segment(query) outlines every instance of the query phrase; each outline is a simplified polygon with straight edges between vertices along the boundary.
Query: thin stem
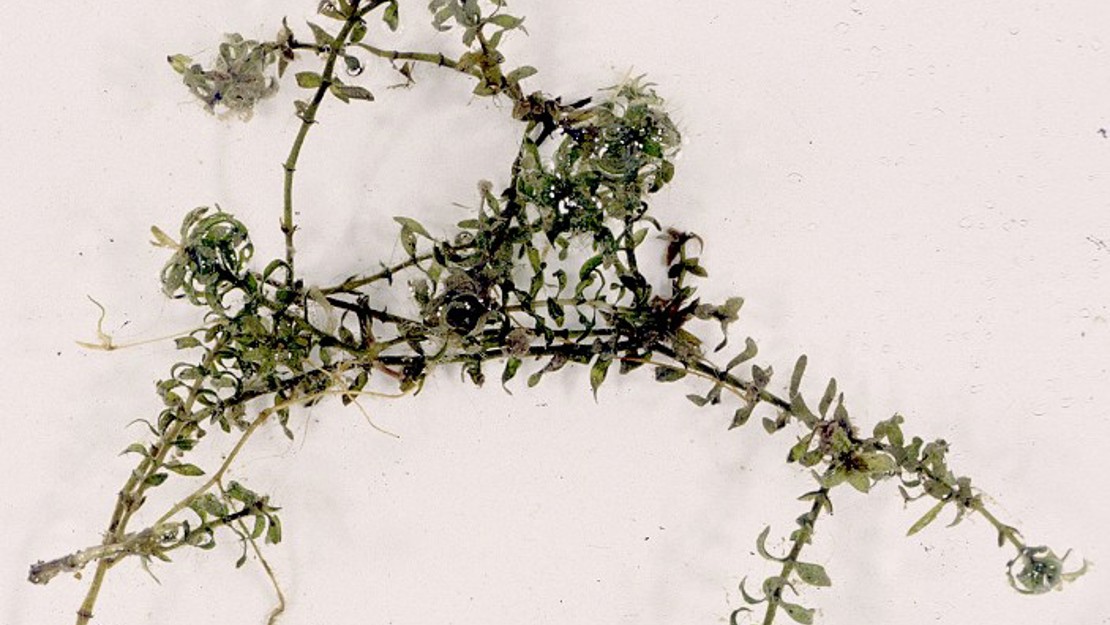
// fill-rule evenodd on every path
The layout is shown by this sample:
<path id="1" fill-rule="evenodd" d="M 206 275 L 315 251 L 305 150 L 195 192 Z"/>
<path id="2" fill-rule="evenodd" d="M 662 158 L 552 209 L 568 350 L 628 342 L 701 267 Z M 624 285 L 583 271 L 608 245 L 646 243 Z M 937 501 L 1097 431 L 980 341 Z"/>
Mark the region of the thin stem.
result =
<path id="1" fill-rule="evenodd" d="M 329 52 L 321 76 L 321 82 L 308 105 L 300 116 L 302 122 L 284 165 L 283 215 L 281 229 L 285 237 L 286 261 L 289 267 L 288 276 L 292 281 L 295 255 L 294 238 L 295 227 L 293 203 L 293 186 L 296 167 L 304 141 L 311 126 L 315 123 L 317 111 L 331 85 L 337 60 L 355 25 L 361 21 L 361 13 L 357 10 L 358 0 L 354 0 L 353 4 L 355 9 L 335 38 L 335 44 Z M 367 10 L 381 3 L 375 1 Z"/>
<path id="2" fill-rule="evenodd" d="M 405 52 L 396 50 L 383 49 L 364 43 L 360 42 L 353 44 L 377 56 L 391 61 L 402 60 L 407 60 L 426 63 L 455 70 L 465 74 L 481 78 L 481 73 L 476 70 L 465 70 L 459 68 L 459 62 L 440 53 Z"/>
<path id="3" fill-rule="evenodd" d="M 764 389 L 759 389 L 753 383 L 741 379 L 725 371 L 706 361 L 685 362 L 671 347 L 661 343 L 657 343 L 651 348 L 655 351 L 684 364 L 691 370 L 698 371 L 723 384 L 727 387 L 733 387 L 751 393 L 757 393 L 758 399 L 783 410 L 790 410 L 790 402 Z"/>
<path id="4" fill-rule="evenodd" d="M 246 540 L 247 540 L 267 575 L 275 591 L 278 600 L 277 604 L 268 615 L 267 625 L 273 625 L 285 610 L 286 602 L 284 594 L 271 567 L 245 523 L 241 517 L 235 520 Z M 218 481 L 217 486 L 223 496 L 227 499 L 227 494 L 222 481 Z"/>
<path id="5" fill-rule="evenodd" d="M 244 431 L 217 471 L 201 486 L 175 504 L 155 522 L 155 526 L 162 524 L 187 507 L 195 500 L 214 486 L 218 484 L 229 467 L 258 427 L 268 419 L 270 415 L 280 407 L 304 401 L 304 397 L 295 401 L 291 400 L 280 405 L 276 405 L 261 411 L 258 416 L 254 419 Z"/>
<path id="6" fill-rule="evenodd" d="M 977 498 L 971 508 L 979 513 L 991 523 L 999 533 L 999 536 L 1004 540 L 1009 542 L 1020 552 L 1026 548 L 1025 543 L 1017 537 L 1017 533 L 1014 528 L 1005 524 L 1000 521 L 983 505 L 982 501 Z"/>
<path id="7" fill-rule="evenodd" d="M 166 429 L 157 442 L 158 448 L 151 456 L 145 458 L 132 473 L 119 494 L 103 543 L 107 545 L 121 541 L 131 516 L 142 502 L 146 481 L 162 464 L 174 441 L 186 425 L 187 421 L 177 420 Z M 90 587 L 77 613 L 76 625 L 86 625 L 93 617 L 93 610 L 107 571 L 116 560 L 112 558 L 103 558 L 98 561 Z M 182 410 L 186 413 L 191 411 L 203 384 L 203 379 L 198 379 L 192 386 L 182 406 Z M 213 362 L 220 346 L 216 345 L 206 356 L 202 366 L 206 368 Z"/>
<path id="8" fill-rule="evenodd" d="M 775 592 L 770 594 L 762 625 L 769 625 L 773 623 L 776 612 L 782 601 L 782 595 L 790 576 L 796 567 L 801 553 L 805 545 L 811 542 L 816 521 L 822 509 L 826 505 L 829 489 L 822 487 L 816 493 L 811 509 L 799 519 L 800 528 L 794 536 L 793 543 L 790 551 L 783 561 L 779 576 L 782 582 Z"/>
<path id="9" fill-rule="evenodd" d="M 364 286 L 383 280 L 391 281 L 394 274 L 416 266 L 422 262 L 435 259 L 431 252 L 412 257 L 404 261 L 389 267 L 385 267 L 379 272 L 363 277 L 352 277 L 337 285 L 320 289 L 321 293 L 328 295 L 345 292 L 352 292 Z M 463 245 L 444 245 L 444 252 L 450 252 L 472 249 L 476 246 L 472 243 Z"/>

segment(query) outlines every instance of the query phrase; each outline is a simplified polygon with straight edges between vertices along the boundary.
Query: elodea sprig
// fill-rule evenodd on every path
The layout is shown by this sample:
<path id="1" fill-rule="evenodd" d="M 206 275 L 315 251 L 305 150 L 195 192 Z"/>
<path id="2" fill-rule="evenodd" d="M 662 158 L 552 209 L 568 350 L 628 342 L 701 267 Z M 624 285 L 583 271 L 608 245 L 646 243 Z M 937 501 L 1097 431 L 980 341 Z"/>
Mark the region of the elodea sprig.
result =
<path id="1" fill-rule="evenodd" d="M 691 378 L 702 390 L 686 395 L 695 406 L 722 411 L 728 430 L 742 428 L 755 414 L 768 434 L 788 437 L 786 461 L 808 470 L 814 479 L 784 555 L 768 550 L 769 526 L 754 541 L 759 554 L 778 568 L 753 590 L 738 582 L 746 606 L 727 612 L 733 624 L 758 616 L 767 625 L 783 613 L 797 623 L 812 623 L 815 611 L 796 599 L 800 586 L 827 587 L 833 582 L 825 568 L 802 555 L 845 487 L 867 494 L 879 482 L 894 481 L 906 503 L 925 498 L 930 504 L 906 534 L 917 534 L 947 510 L 956 523 L 977 513 L 996 529 L 999 546 L 1013 549 L 1006 576 L 1017 591 L 1034 595 L 1058 588 L 1085 572 L 1085 563 L 1072 572 L 1049 547 L 1027 544 L 1016 529 L 995 518 L 968 477 L 958 475 L 947 464 L 948 443 L 904 435 L 901 415 L 877 422 L 868 433 L 854 423 L 835 378 L 815 401 L 800 392 L 808 360 L 803 354 L 794 365 L 785 392 L 772 390 L 773 367 L 754 364 L 758 349 L 751 337 L 736 348 L 728 339 L 744 301 L 738 297 L 715 303 L 699 299 L 696 283 L 709 275 L 701 260 L 703 239 L 679 228 L 662 226 L 650 213 L 650 200 L 673 179 L 681 136 L 652 84 L 636 77 L 586 97 L 564 98 L 521 86 L 537 70 L 508 65 L 499 44 L 525 27 L 501 0 L 431 0 L 432 27 L 461 32 L 461 52 L 394 50 L 369 40 L 371 14 L 395 31 L 401 18 L 398 0 L 324 0 L 302 39 L 283 20 L 274 40 L 260 42 L 229 34 L 210 69 L 180 54 L 168 61 L 208 110 L 249 118 L 259 100 L 274 95 L 288 65 L 315 62 L 318 67 L 295 72 L 294 113 L 301 122 L 286 159 L 281 219 L 286 251 L 281 258 L 258 260 L 246 225 L 218 206 L 196 208 L 185 215 L 176 237 L 153 227 L 154 243 L 173 251 L 160 275 L 164 294 L 199 308 L 203 324 L 175 341 L 183 357 L 156 386 L 163 408 L 146 422 L 148 434 L 125 449 L 137 462 L 121 488 L 101 543 L 31 567 L 30 582 L 44 584 L 58 575 L 95 567 L 87 595 L 77 612 L 77 625 L 89 623 L 105 576 L 114 565 L 134 555 L 146 564 L 182 548 L 212 549 L 218 541 L 235 540 L 242 548 L 236 567 L 256 552 L 279 595 L 271 622 L 284 610 L 284 598 L 258 545 L 283 539 L 278 501 L 225 475 L 260 428 L 279 427 L 291 438 L 295 409 L 333 398 L 358 406 L 360 399 L 420 392 L 427 378 L 445 367 L 482 386 L 490 373 L 506 388 L 522 377 L 530 387 L 569 365 L 584 366 L 594 395 L 614 374 L 644 373 L 663 385 Z M 448 236 L 436 236 L 412 217 L 394 216 L 404 257 L 397 263 L 360 269 L 333 286 L 308 286 L 297 273 L 293 189 L 302 146 L 325 105 L 373 102 L 375 95 L 357 80 L 367 62 L 390 63 L 408 86 L 416 82 L 420 65 L 462 73 L 474 81 L 473 94 L 507 101 L 508 123 L 517 124 L 519 141 L 504 189 L 480 181 L 477 209 Z M 224 449 L 221 465 L 205 468 L 191 461 L 202 443 Z M 187 496 L 157 503 L 158 488 L 171 479 L 188 483 Z"/>

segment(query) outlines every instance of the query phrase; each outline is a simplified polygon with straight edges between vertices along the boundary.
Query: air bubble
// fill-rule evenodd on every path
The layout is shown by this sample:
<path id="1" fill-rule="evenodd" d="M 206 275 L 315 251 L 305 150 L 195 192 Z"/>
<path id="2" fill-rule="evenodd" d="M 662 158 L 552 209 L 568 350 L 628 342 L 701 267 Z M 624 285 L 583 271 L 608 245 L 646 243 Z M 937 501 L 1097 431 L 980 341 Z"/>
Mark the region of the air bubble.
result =
<path id="1" fill-rule="evenodd" d="M 345 56 L 344 59 L 346 66 L 346 73 L 350 76 L 357 76 L 363 73 L 364 69 L 364 66 L 358 58 L 353 56 Z"/>

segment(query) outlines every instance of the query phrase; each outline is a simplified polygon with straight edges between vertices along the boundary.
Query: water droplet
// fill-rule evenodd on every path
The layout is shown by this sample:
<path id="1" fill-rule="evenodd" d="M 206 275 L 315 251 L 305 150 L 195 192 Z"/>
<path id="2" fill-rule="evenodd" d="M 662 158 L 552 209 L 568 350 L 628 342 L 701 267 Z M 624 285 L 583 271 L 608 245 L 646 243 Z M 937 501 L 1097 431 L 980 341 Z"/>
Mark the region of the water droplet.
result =
<path id="1" fill-rule="evenodd" d="M 818 225 L 814 222 L 809 222 L 805 227 L 806 230 L 811 232 L 816 230 Z"/>
<path id="2" fill-rule="evenodd" d="M 840 22 L 835 25 L 834 29 L 837 34 L 844 35 L 848 33 L 851 29 L 851 25 L 847 22 Z"/>
<path id="3" fill-rule="evenodd" d="M 792 183 L 801 183 L 804 179 L 803 174 L 796 172 L 792 172 L 787 175 L 787 179 Z"/>
<path id="4" fill-rule="evenodd" d="M 1091 314 L 1091 312 L 1089 308 L 1083 307 L 1079 312 L 1080 317 L 1085 319 L 1090 318 Z"/>
<path id="5" fill-rule="evenodd" d="M 878 56 L 882 54 L 882 49 L 878 46 L 872 46 L 869 51 L 872 56 Z"/>
<path id="6" fill-rule="evenodd" d="M 1028 225 L 1028 220 L 1026 219 L 1022 219 L 1018 222 L 1020 226 L 1024 228 Z"/>
<path id="7" fill-rule="evenodd" d="M 908 76 L 913 77 L 916 75 L 916 69 L 913 67 L 908 67 L 906 71 L 906 72 Z"/>
<path id="8" fill-rule="evenodd" d="M 972 219 L 969 217 L 965 217 L 960 220 L 959 225 L 960 229 L 968 229 L 972 227 Z"/>
<path id="9" fill-rule="evenodd" d="M 357 76 L 363 73 L 364 67 L 360 60 L 356 57 L 348 55 L 343 58 L 346 66 L 346 73 L 350 76 Z"/>
<path id="10" fill-rule="evenodd" d="M 1018 35 L 1020 33 L 1020 29 L 1016 27 L 1014 27 L 1009 29 L 1009 33 L 1014 36 Z"/>
<path id="11" fill-rule="evenodd" d="M 969 392 L 972 394 L 976 394 L 980 393 L 983 389 L 983 385 L 979 384 L 975 384 L 977 385 L 973 385 L 969 388 Z"/>
<path id="12" fill-rule="evenodd" d="M 933 75 L 936 73 L 936 66 L 934 65 L 929 65 L 926 69 L 926 70 L 928 74 Z"/>
<path id="13" fill-rule="evenodd" d="M 986 210 L 994 210 L 995 208 L 995 204 L 991 201 L 987 201 L 984 206 L 985 206 Z"/>
<path id="14" fill-rule="evenodd" d="M 1066 396 L 1061 399 L 1061 405 L 1062 409 L 1069 409 L 1074 401 L 1074 398 L 1070 396 Z"/>
<path id="15" fill-rule="evenodd" d="M 881 348 L 881 352 L 885 354 L 886 354 L 890 353 L 891 349 L 891 345 L 889 344 L 883 344 Z"/>

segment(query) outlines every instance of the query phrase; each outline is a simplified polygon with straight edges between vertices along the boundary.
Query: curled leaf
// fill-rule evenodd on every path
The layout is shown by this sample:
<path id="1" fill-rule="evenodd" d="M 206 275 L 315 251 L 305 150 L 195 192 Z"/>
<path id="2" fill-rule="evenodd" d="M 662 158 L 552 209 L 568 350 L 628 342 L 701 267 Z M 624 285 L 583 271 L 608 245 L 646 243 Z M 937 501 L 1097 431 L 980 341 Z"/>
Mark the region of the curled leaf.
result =
<path id="1" fill-rule="evenodd" d="M 765 544 L 770 532 L 770 526 L 767 526 L 760 534 L 757 539 L 756 544 L 758 552 L 761 556 L 768 560 L 779 562 L 783 562 L 787 559 L 774 556 L 767 551 Z"/>

